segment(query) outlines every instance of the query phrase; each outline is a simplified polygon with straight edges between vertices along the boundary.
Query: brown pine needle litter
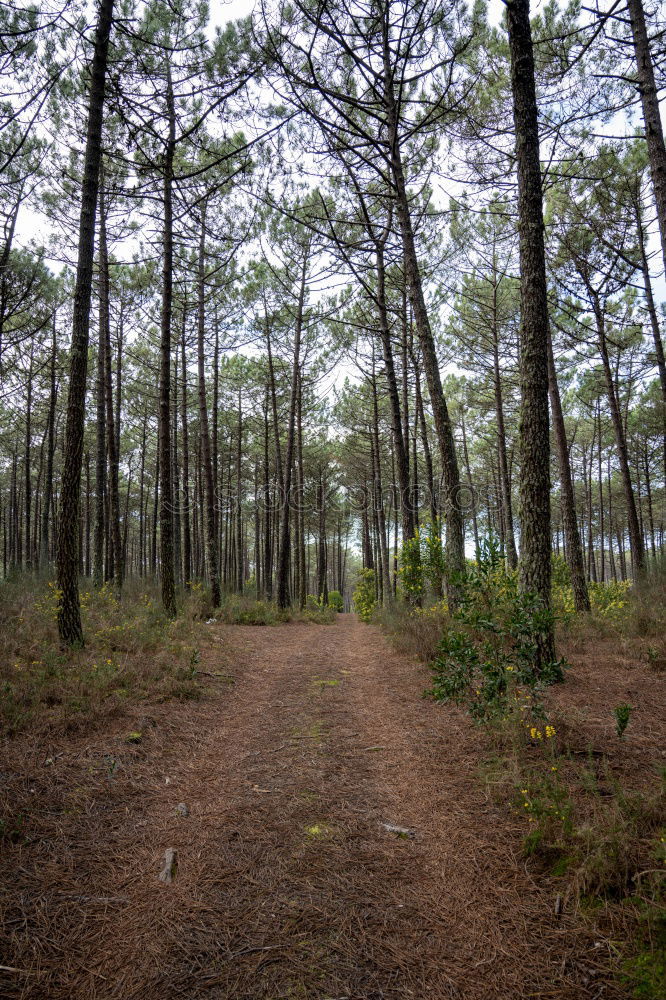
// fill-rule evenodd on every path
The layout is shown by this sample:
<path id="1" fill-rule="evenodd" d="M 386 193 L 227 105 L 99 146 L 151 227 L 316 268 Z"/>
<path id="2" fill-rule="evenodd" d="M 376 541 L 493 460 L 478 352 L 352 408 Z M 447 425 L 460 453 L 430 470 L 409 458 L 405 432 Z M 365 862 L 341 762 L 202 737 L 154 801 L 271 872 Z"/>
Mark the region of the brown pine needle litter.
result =
<path id="1" fill-rule="evenodd" d="M 316 629 L 304 624 L 258 627 L 210 626 L 218 641 L 202 652 L 202 667 L 214 673 L 222 649 L 234 686 L 211 685 L 200 703 L 145 705 L 97 729 L 52 741 L 26 734 L 4 744 L 2 769 L 3 849 L 0 996 L 30 1000 L 197 1000 L 204 997 L 240 1000 L 393 1000 L 415 998 L 614 1000 L 628 995 L 613 975 L 613 945 L 581 918 L 559 879 L 537 870 L 521 854 L 526 821 L 490 796 L 478 773 L 484 738 L 462 713 L 421 698 L 428 679 L 424 668 L 390 650 L 379 631 L 343 615 L 335 626 Z M 621 746 L 626 774 L 638 773 L 660 751 L 657 687 L 643 690 L 641 712 L 653 718 Z M 602 703 L 614 678 L 604 675 L 605 694 L 585 661 L 554 698 L 590 706 L 589 733 L 613 725 Z M 168 849 L 178 856 L 171 884 L 158 880 Z M 141 742 L 126 743 L 125 736 L 142 730 Z M 339 680 L 337 684 L 313 686 L 313 678 Z M 644 685 L 662 683 L 655 674 Z M 139 725 L 147 714 L 155 725 Z"/>

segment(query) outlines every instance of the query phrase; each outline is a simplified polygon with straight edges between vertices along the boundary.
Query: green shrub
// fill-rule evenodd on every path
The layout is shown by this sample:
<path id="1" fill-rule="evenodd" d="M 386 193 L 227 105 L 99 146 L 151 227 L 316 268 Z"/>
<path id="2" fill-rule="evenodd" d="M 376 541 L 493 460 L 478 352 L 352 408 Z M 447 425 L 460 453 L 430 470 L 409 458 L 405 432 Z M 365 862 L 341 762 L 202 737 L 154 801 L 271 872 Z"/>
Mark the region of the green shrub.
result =
<path id="1" fill-rule="evenodd" d="M 261 600 L 257 600 L 245 595 L 229 595 L 224 598 L 221 606 L 217 612 L 217 619 L 228 624 L 249 625 L 276 625 L 286 620 L 286 616 L 282 614 L 274 603 Z"/>
<path id="2" fill-rule="evenodd" d="M 314 606 L 307 606 L 301 611 L 294 614 L 295 620 L 309 623 L 325 625 L 333 624 L 337 617 L 337 613 L 334 608 L 324 605 L 315 604 Z"/>
<path id="3" fill-rule="evenodd" d="M 446 568 L 445 556 L 442 542 L 440 525 L 438 521 L 428 522 L 421 536 L 422 544 L 422 559 L 424 571 L 424 577 L 428 584 L 433 595 L 437 597 L 441 597 Z"/>
<path id="4" fill-rule="evenodd" d="M 361 570 L 352 599 L 354 609 L 361 621 L 368 622 L 376 605 L 376 585 L 375 570 L 366 568 Z"/>
<path id="5" fill-rule="evenodd" d="M 328 602 L 328 606 L 333 609 L 338 613 L 342 613 L 344 609 L 344 603 L 342 594 L 336 590 L 329 591 Z"/>
<path id="6" fill-rule="evenodd" d="M 477 721 L 506 716 L 526 695 L 531 712 L 541 715 L 539 696 L 545 686 L 563 679 L 563 661 L 554 661 L 537 668 L 537 652 L 544 635 L 552 628 L 554 616 L 534 595 L 518 593 L 516 574 L 506 571 L 496 543 L 491 539 L 483 543 L 476 566 L 469 571 L 464 581 L 462 605 L 453 616 L 453 622 L 442 638 L 433 667 L 434 682 L 430 693 L 438 700 L 464 704 Z"/>
<path id="7" fill-rule="evenodd" d="M 614 707 L 614 714 L 616 725 L 616 731 L 619 738 L 622 738 L 630 720 L 631 713 L 633 709 L 629 704 L 624 703 Z"/>
<path id="8" fill-rule="evenodd" d="M 419 603 L 422 599 L 424 594 L 424 569 L 421 554 L 421 539 L 418 529 L 412 539 L 405 539 L 402 545 L 400 553 L 399 585 L 401 594 L 406 600 L 413 604 Z"/>

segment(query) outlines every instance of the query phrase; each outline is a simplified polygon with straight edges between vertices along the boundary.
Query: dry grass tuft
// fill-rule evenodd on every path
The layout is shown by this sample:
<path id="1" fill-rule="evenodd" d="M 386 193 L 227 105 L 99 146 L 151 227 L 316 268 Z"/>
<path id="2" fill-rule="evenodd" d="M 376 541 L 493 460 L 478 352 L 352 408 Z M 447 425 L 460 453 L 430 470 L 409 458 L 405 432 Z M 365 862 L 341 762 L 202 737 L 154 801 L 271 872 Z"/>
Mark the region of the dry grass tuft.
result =
<path id="1" fill-rule="evenodd" d="M 414 657 L 425 663 L 431 662 L 436 655 L 438 646 L 450 619 L 444 603 L 435 604 L 432 608 L 418 608 L 402 602 L 398 602 L 389 607 L 378 608 L 373 615 L 373 622 L 379 625 L 393 646 L 399 654 Z"/>

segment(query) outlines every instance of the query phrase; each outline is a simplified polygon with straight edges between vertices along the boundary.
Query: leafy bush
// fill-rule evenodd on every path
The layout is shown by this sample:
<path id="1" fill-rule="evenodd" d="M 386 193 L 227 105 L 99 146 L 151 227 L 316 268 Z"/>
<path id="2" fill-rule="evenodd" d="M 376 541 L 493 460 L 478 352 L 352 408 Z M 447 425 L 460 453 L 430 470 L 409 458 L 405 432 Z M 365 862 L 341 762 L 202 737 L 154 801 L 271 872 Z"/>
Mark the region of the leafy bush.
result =
<path id="1" fill-rule="evenodd" d="M 477 721 L 506 716 L 526 694 L 532 712 L 540 714 L 539 695 L 545 686 L 563 679 L 563 661 L 554 661 L 537 667 L 537 653 L 543 637 L 553 627 L 554 615 L 534 595 L 518 593 L 516 574 L 506 572 L 497 544 L 492 539 L 483 543 L 476 566 L 468 572 L 464 583 L 462 604 L 453 617 L 453 623 L 442 638 L 433 667 L 434 683 L 430 693 L 438 700 L 464 704 Z"/>
<path id="2" fill-rule="evenodd" d="M 432 593 L 437 597 L 441 597 L 446 568 L 445 556 L 442 542 L 440 525 L 438 521 L 428 522 L 421 536 L 422 544 L 422 559 L 424 570 L 424 576 Z"/>
<path id="3" fill-rule="evenodd" d="M 437 522 L 429 522 L 410 539 L 404 541 L 401 550 L 399 576 L 400 591 L 405 600 L 413 604 L 419 604 L 429 592 L 435 599 L 441 596 L 445 570 L 445 561 L 440 528 Z"/>
<path id="4" fill-rule="evenodd" d="M 337 615 L 336 610 L 330 606 L 317 604 L 308 606 L 301 611 L 294 612 L 293 616 L 295 620 L 314 624 L 329 625 L 335 622 Z"/>
<path id="5" fill-rule="evenodd" d="M 424 582 L 423 563 L 421 557 L 421 542 L 420 535 L 418 530 L 411 539 L 404 539 L 400 552 L 399 585 L 401 594 L 408 602 L 417 603 L 421 601 L 424 593 Z"/>
<path id="6" fill-rule="evenodd" d="M 368 622 L 371 617 L 376 605 L 376 585 L 375 570 L 366 568 L 360 571 L 356 587 L 353 594 L 352 600 L 354 609 L 361 621 Z"/>
<path id="7" fill-rule="evenodd" d="M 328 602 L 328 606 L 333 609 L 338 613 L 342 613 L 344 609 L 344 603 L 342 594 L 336 590 L 329 591 Z"/>
<path id="8" fill-rule="evenodd" d="M 286 620 L 286 616 L 280 613 L 276 605 L 271 602 L 260 600 L 244 595 L 229 595 L 224 598 L 221 606 L 216 613 L 217 619 L 228 624 L 249 625 L 276 625 Z"/>

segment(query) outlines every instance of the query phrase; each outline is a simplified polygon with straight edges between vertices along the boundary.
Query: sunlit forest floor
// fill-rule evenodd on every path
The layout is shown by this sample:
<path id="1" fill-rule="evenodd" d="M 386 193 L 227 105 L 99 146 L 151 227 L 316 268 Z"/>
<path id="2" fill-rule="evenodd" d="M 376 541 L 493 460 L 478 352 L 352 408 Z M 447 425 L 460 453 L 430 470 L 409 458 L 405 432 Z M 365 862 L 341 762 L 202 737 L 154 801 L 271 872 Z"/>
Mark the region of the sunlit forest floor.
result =
<path id="1" fill-rule="evenodd" d="M 5 706 L 1 799 L 3 822 L 1 995 L 9 997 L 64 998 L 295 1000 L 413 998 L 611 998 L 663 995 L 658 937 L 664 926 L 657 882 L 664 858 L 663 802 L 658 782 L 664 767 L 664 673 L 660 640 L 568 628 L 559 641 L 572 666 L 547 696 L 549 735 L 526 740 L 509 724 L 481 729 L 461 710 L 422 697 L 430 675 L 409 647 L 398 651 L 377 627 L 340 614 L 329 625 L 297 620 L 268 627 L 202 622 L 196 593 L 185 616 L 167 629 L 148 597 L 131 602 L 134 625 L 124 624 L 110 596 L 105 620 L 119 638 L 111 639 L 87 621 L 91 641 L 63 681 L 64 662 L 44 660 L 43 636 L 17 601 L 3 630 Z M 159 880 L 168 848 L 178 852 L 173 882 Z M 614 709 L 631 704 L 631 719 L 620 739 Z M 40 681 L 21 688 L 15 674 L 31 669 Z"/>

